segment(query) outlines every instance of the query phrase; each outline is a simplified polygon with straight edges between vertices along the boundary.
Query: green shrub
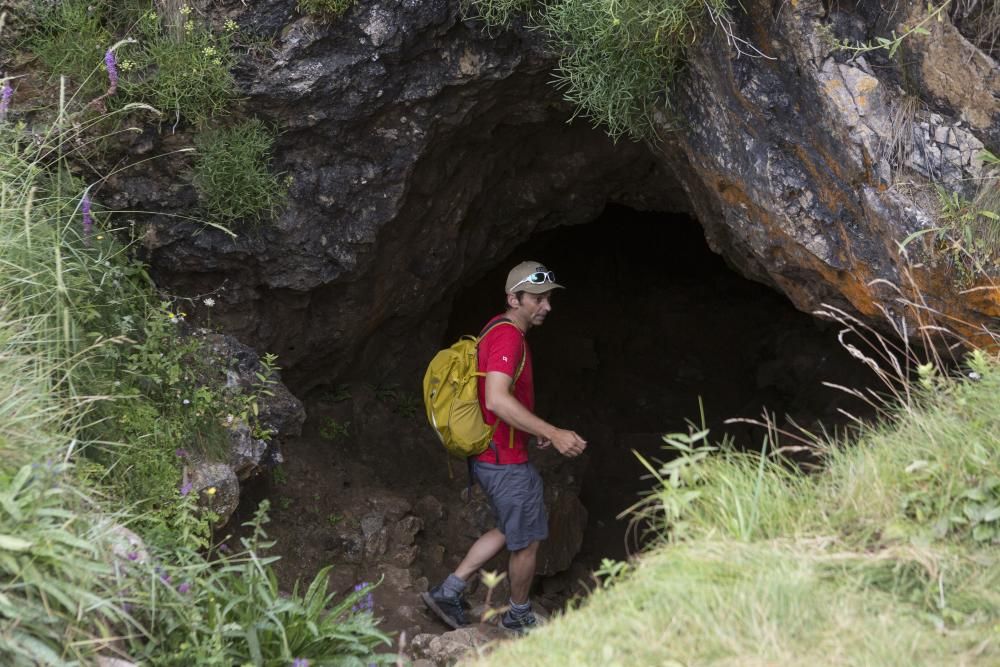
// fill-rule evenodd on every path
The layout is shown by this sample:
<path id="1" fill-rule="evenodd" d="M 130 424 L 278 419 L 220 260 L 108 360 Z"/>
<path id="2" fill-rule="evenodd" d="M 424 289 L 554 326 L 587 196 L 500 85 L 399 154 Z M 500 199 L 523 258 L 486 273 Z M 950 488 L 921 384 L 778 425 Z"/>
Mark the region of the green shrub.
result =
<path id="1" fill-rule="evenodd" d="M 124 74 L 123 90 L 128 99 L 149 103 L 178 122 L 181 118 L 198 125 L 227 112 L 237 96 L 236 85 L 231 72 L 237 61 L 232 48 L 232 36 L 236 26 L 231 23 L 220 33 L 215 33 L 186 14 L 181 14 L 180 26 L 164 25 L 168 19 L 148 11 L 136 24 L 138 43 L 134 48 L 127 49 L 120 59 Z"/>
<path id="2" fill-rule="evenodd" d="M 132 40 L 115 51 L 120 80 L 118 95 L 106 101 L 116 106 L 131 102 L 149 104 L 177 123 L 182 119 L 197 125 L 227 112 L 236 99 L 237 91 L 231 70 L 237 61 L 232 46 L 236 25 L 230 21 L 222 32 L 216 33 L 193 18 L 185 5 L 177 16 L 160 16 L 152 0 L 131 0 L 123 3 L 110 0 L 67 0 L 38 15 L 37 28 L 27 40 L 26 47 L 36 54 L 53 76 L 68 75 L 79 89 L 77 95 L 88 101 L 108 90 L 109 81 L 104 61 L 107 50 L 124 37 Z"/>
<path id="3" fill-rule="evenodd" d="M 355 0 L 298 0 L 297 5 L 297 9 L 300 13 L 310 15 L 322 19 L 329 20 L 340 17 L 344 13 L 354 4 Z"/>
<path id="4" fill-rule="evenodd" d="M 37 19 L 37 30 L 29 35 L 25 45 L 55 77 L 66 75 L 79 96 L 89 99 L 101 94 L 107 86 L 107 79 L 100 70 L 106 50 L 116 41 L 107 24 L 107 5 L 79 0 L 69 0 L 57 4 L 48 11 L 40 13 Z"/>
<path id="5" fill-rule="evenodd" d="M 698 36 L 707 13 L 706 7 L 721 14 L 727 10 L 725 0 L 631 0 L 619 3 L 609 3 L 604 0 L 566 0 L 547 3 L 541 20 L 560 56 L 556 83 L 568 100 L 576 105 L 579 113 L 604 126 L 613 139 L 630 133 L 633 137 L 652 137 L 654 133 L 653 116 L 658 107 L 671 107 L 673 88 L 682 67 L 685 49 Z"/>
<path id="6" fill-rule="evenodd" d="M 258 223 L 274 216 L 285 200 L 286 190 L 278 175 L 271 172 L 270 163 L 275 136 L 258 120 L 248 120 L 229 127 L 206 132 L 197 138 L 198 155 L 193 168 L 193 182 L 198 192 L 201 205 L 207 215 L 225 224 L 239 220 Z"/>
<path id="7" fill-rule="evenodd" d="M 555 84 L 576 107 L 577 113 L 604 127 L 613 140 L 628 134 L 634 138 L 655 138 L 656 127 L 667 126 L 668 115 L 661 113 L 654 126 L 654 116 L 658 110 L 670 111 L 674 86 L 683 66 L 685 51 L 706 27 L 728 11 L 726 0 L 628 0 L 610 3 L 605 0 L 546 0 L 538 13 L 529 15 L 529 25 L 543 28 L 560 59 Z M 513 15 L 531 10 L 531 0 L 467 0 L 462 4 L 466 15 L 482 19 L 491 28 L 508 25 Z"/>

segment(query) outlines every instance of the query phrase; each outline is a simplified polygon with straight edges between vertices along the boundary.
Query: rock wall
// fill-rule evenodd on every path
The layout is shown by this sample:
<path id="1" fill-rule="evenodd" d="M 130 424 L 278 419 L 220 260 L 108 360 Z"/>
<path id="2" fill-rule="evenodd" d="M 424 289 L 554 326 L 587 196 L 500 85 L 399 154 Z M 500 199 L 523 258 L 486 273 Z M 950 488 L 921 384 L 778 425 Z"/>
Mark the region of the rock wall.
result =
<path id="1" fill-rule="evenodd" d="M 221 288 L 211 321 L 254 345 L 278 353 L 290 384 L 301 388 L 358 367 L 370 378 L 401 360 L 401 347 L 423 337 L 428 352 L 438 344 L 450 299 L 459 286 L 479 276 L 535 231 L 593 219 L 610 199 L 639 207 L 682 211 L 687 205 L 682 191 L 644 145 L 612 142 L 585 122 L 566 123 L 573 113 L 549 84 L 553 59 L 539 48 L 539 34 L 518 29 L 491 37 L 477 23 L 460 21 L 456 2 L 361 2 L 329 26 L 294 13 L 295 0 L 252 3 L 222 3 L 243 29 L 274 36 L 274 49 L 240 70 L 240 85 L 247 95 L 246 107 L 281 127 L 276 164 L 291 180 L 289 205 L 271 226 L 236 239 L 167 217 L 153 218 L 146 233 L 146 246 L 158 280 L 179 295 L 203 294 Z M 184 183 L 162 184 L 171 167 L 161 163 L 160 173 L 132 174 L 115 184 L 120 194 L 113 205 L 171 212 L 191 205 L 193 190 Z"/>
<path id="2" fill-rule="evenodd" d="M 540 34 L 517 27 L 492 34 L 460 16 L 456 2 L 361 2 L 329 25 L 297 14 L 294 0 L 246 3 L 230 0 L 200 7 L 219 22 L 234 17 L 244 30 L 274 38 L 273 48 L 246 59 L 238 73 L 246 108 L 281 127 L 276 166 L 291 182 L 289 204 L 273 224 L 235 239 L 166 217 L 154 217 L 145 231 L 148 257 L 160 282 L 181 296 L 219 291 L 212 323 L 261 348 L 279 353 L 291 385 L 300 388 L 357 370 L 372 378 L 399 366 L 415 371 L 414 350 L 431 350 L 439 343 L 444 316 L 458 287 L 476 278 L 533 232 L 592 219 L 609 200 L 656 211 L 693 211 L 704 225 L 710 245 L 747 276 L 774 286 L 806 312 L 828 302 L 876 320 L 895 294 L 881 280 L 900 283 L 899 241 L 936 225 L 931 179 L 956 189 L 984 175 L 979 149 L 997 146 L 999 80 L 995 61 L 966 41 L 947 20 L 931 24 L 933 35 L 910 37 L 903 46 L 908 70 L 892 65 L 881 51 L 854 57 L 833 48 L 834 39 L 866 40 L 885 15 L 877 4 L 751 1 L 732 27 L 735 35 L 759 47 L 767 57 L 740 56 L 720 30 L 703 36 L 692 51 L 690 74 L 678 105 L 685 126 L 654 146 L 608 141 L 600 131 L 577 119 L 549 83 L 556 57 L 543 49 Z M 166 160 L 115 178 L 113 206 L 173 212 L 188 210 L 196 199 L 191 186 L 171 176 L 178 166 Z M 1000 317 L 1000 294 L 983 289 L 955 299 L 956 281 L 944 264 L 915 275 L 932 305 L 965 322 L 964 334 Z M 898 116 L 908 98 L 917 110 L 900 140 Z M 185 139 L 160 134 L 160 150 L 182 145 Z M 150 132 L 131 145 L 133 153 L 149 151 Z M 915 1 L 889 18 L 923 11 Z"/>
<path id="3" fill-rule="evenodd" d="M 910 65 L 908 75 L 882 50 L 857 55 L 834 47 L 836 40 L 871 41 L 877 10 L 890 11 L 877 3 L 771 2 L 764 0 L 749 3 L 735 26 L 735 34 L 759 46 L 763 56 L 736 56 L 721 33 L 696 45 L 681 107 L 686 124 L 659 153 L 686 189 L 711 245 L 748 275 L 776 287 L 807 313 L 826 301 L 875 320 L 897 295 L 887 283 L 905 285 L 898 245 L 910 235 L 939 225 L 934 184 L 972 196 L 976 183 L 987 175 L 980 154 L 985 145 L 996 151 L 1000 117 L 1000 71 L 991 57 L 975 48 L 945 19 L 927 24 L 932 34 L 905 39 L 899 60 Z M 973 336 L 982 324 L 996 324 L 1000 315 L 1000 289 L 985 289 L 957 298 L 957 281 L 944 262 L 914 272 L 915 283 L 933 308 L 941 310 L 962 333 Z M 905 4 L 890 26 L 900 33 L 926 15 L 920 3 Z"/>

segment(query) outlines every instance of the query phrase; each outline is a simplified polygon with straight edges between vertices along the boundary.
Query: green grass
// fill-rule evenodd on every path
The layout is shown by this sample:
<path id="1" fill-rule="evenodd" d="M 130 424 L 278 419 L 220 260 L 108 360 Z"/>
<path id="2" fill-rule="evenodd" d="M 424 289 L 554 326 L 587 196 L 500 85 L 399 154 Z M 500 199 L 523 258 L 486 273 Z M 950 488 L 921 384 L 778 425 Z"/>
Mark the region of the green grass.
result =
<path id="1" fill-rule="evenodd" d="M 863 428 L 851 442 L 817 442 L 824 467 L 808 477 L 760 455 L 704 446 L 703 437 L 671 436 L 674 456 L 664 463 L 649 463 L 656 485 L 637 510 L 660 539 L 628 572 L 526 640 L 504 644 L 478 664 L 552 664 L 897 665 L 996 664 L 1000 659 L 1000 553 L 1000 370 L 1000 359 L 978 352 L 963 371 L 976 379 L 934 377 L 927 373 L 893 420 Z"/>
<path id="2" fill-rule="evenodd" d="M 993 620 L 985 619 L 943 632 L 919 610 L 902 603 L 893 594 L 871 587 L 869 573 L 889 571 L 899 560 L 888 563 L 880 560 L 885 555 L 845 552 L 819 541 L 746 542 L 706 539 L 658 551 L 643 558 L 633 574 L 610 588 L 596 590 L 581 608 L 556 618 L 546 627 L 521 641 L 506 643 L 475 665 L 622 665 L 727 665 L 744 667 L 758 665 L 871 665 L 909 667 L 916 665 L 995 664 L 1000 654 Z M 996 566 L 975 572 L 990 575 L 980 580 L 982 589 L 1000 584 Z M 982 590 L 990 608 L 996 609 L 996 594 Z M 966 582 L 967 588 L 976 589 L 975 582 Z"/>
<path id="3" fill-rule="evenodd" d="M 271 172 L 270 165 L 275 135 L 260 120 L 248 120 L 232 126 L 203 133 L 197 140 L 198 154 L 193 169 L 193 181 L 206 216 L 222 224 L 240 221 L 258 224 L 274 216 L 285 201 L 286 188 L 279 175 Z"/>

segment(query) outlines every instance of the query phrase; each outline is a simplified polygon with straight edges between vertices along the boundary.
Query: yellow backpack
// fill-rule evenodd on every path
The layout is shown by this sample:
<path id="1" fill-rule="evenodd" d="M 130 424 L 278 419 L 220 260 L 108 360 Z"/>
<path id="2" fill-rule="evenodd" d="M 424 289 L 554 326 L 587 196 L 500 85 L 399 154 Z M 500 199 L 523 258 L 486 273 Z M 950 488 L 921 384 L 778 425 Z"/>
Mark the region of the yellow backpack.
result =
<path id="1" fill-rule="evenodd" d="M 505 325 L 516 326 L 508 319 L 500 319 L 490 324 L 477 336 L 464 336 L 450 347 L 439 351 L 428 365 L 423 381 L 424 402 L 428 420 L 449 454 L 462 459 L 480 454 L 488 447 L 496 427 L 486 424 L 479 404 L 477 378 L 486 375 L 477 370 L 478 343 L 495 327 Z M 522 357 L 514 377 L 515 384 L 523 369 L 526 355 L 522 352 Z M 510 446 L 513 446 L 514 431 L 510 428 Z"/>

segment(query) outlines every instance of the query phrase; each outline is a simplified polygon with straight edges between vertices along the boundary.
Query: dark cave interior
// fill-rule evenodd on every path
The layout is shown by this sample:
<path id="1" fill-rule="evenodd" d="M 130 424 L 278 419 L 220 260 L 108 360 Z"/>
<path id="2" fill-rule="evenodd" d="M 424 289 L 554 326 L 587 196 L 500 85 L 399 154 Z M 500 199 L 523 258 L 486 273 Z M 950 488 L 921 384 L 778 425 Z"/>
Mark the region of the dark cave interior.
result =
<path id="1" fill-rule="evenodd" d="M 650 459 L 665 459 L 662 434 L 687 430 L 689 421 L 700 422 L 701 404 L 713 443 L 728 435 L 739 448 L 760 448 L 765 429 L 744 423 L 725 424 L 730 417 L 758 418 L 766 408 L 780 424 L 832 430 L 848 422 L 841 409 L 865 418 L 864 405 L 844 392 L 822 386 L 823 380 L 852 388 L 873 384 L 869 371 L 839 347 L 836 327 L 795 309 L 786 298 L 766 286 L 742 278 L 708 248 L 698 221 L 679 214 L 645 213 L 613 204 L 595 221 L 536 234 L 455 296 L 441 347 L 474 333 L 503 308 L 503 287 L 509 267 L 527 258 L 546 263 L 567 288 L 556 295 L 551 316 L 528 336 L 534 358 L 538 414 L 555 425 L 577 431 L 589 442 L 586 454 L 569 462 L 551 450 L 531 453 L 549 489 L 550 537 L 539 553 L 550 550 L 550 566 L 542 569 L 534 595 L 549 610 L 588 590 L 590 574 L 606 558 L 626 558 L 627 521 L 616 517 L 652 486 L 633 450 Z M 286 443 L 282 480 L 266 475 L 255 488 L 248 488 L 229 528 L 246 520 L 262 497 L 271 499 L 273 517 L 271 532 L 282 552 L 277 571 L 285 587 L 331 563 L 331 589 L 347 591 L 358 581 L 388 577 L 374 599 L 389 628 L 414 632 L 435 623 L 413 606 L 416 593 L 451 573 L 476 537 L 493 525 L 485 499 L 462 501 L 468 481 L 460 463 L 449 476 L 445 453 L 427 423 L 419 402 L 419 376 L 406 370 L 406 377 L 358 379 L 318 386 L 304 398 L 309 416 L 301 436 Z M 505 569 L 503 553 L 485 569 Z M 413 348 L 408 364 L 423 357 Z"/>
<path id="2" fill-rule="evenodd" d="M 768 287 L 742 278 L 708 247 L 697 221 L 683 215 L 641 212 L 610 204 L 599 218 L 588 224 L 554 229 L 532 237 L 478 281 L 457 294 L 444 344 L 478 329 L 502 308 L 505 273 L 516 263 L 529 259 L 544 262 L 567 288 L 554 294 L 552 311 L 544 325 L 528 334 L 535 366 L 537 413 L 555 425 L 575 430 L 589 441 L 581 498 L 590 516 L 583 554 L 595 559 L 624 556 L 624 523 L 613 519 L 651 485 L 631 449 L 654 459 L 662 456 L 662 434 L 688 430 L 688 423 L 701 423 L 700 399 L 713 442 L 727 435 L 740 448 L 760 448 L 765 430 L 745 423 L 724 424 L 731 417 L 759 418 L 764 410 L 775 415 L 778 423 L 834 429 L 848 421 L 838 408 L 864 416 L 864 406 L 843 392 L 821 385 L 826 381 L 854 388 L 871 384 L 873 376 L 841 348 L 836 338 L 836 327 L 795 309 L 784 297 Z"/>

